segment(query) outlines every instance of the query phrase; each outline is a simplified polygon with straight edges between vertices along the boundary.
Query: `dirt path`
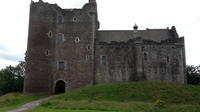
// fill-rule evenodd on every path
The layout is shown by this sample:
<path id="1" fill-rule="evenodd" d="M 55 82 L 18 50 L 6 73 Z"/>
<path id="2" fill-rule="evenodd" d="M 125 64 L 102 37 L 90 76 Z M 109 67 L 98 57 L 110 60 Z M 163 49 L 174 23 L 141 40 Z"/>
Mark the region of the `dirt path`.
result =
<path id="1" fill-rule="evenodd" d="M 17 108 L 17 109 L 6 111 L 7 112 L 27 112 L 25 111 L 30 110 L 38 106 L 43 102 L 53 97 L 56 97 L 54 96 L 49 96 L 49 97 L 34 101 L 33 101 L 22 106 Z"/>

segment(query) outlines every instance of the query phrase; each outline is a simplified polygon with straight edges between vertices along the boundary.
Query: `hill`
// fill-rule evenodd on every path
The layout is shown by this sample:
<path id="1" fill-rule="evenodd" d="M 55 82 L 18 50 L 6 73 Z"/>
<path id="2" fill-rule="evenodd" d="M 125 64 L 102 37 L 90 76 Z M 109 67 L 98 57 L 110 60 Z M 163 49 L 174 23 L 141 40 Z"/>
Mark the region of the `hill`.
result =
<path id="1" fill-rule="evenodd" d="M 21 93 L 11 93 L 1 96 L 0 97 L 0 112 L 5 112 L 7 110 L 13 109 L 18 107 L 29 102 L 39 99 L 46 97 L 44 96 L 28 96 L 24 95 Z"/>
<path id="2" fill-rule="evenodd" d="M 162 82 L 132 82 L 130 83 L 104 84 L 81 89 L 72 91 L 68 93 L 58 96 L 44 103 L 39 107 L 35 109 L 29 112 L 103 112 L 101 111 L 108 112 L 165 112 L 197 112 L 200 108 L 200 86 L 181 85 L 181 84 Z"/>

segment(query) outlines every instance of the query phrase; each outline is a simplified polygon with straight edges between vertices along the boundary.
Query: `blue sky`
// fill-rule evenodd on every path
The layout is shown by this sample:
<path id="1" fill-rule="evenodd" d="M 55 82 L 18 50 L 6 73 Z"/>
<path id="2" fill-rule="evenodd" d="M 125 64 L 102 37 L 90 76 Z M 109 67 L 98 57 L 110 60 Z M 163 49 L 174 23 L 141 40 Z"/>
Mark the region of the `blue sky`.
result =
<path id="1" fill-rule="evenodd" d="M 100 25 L 100 30 L 131 30 L 136 22 L 140 29 L 153 28 L 165 28 L 173 26 L 176 26 L 179 36 L 185 36 L 186 48 L 186 58 L 187 64 L 192 65 L 200 65 L 200 43 L 199 45 L 200 39 L 200 13 L 199 15 L 200 7 L 199 8 L 200 0 L 97 0 L 98 6 L 98 10 Z M 27 44 L 28 31 L 29 11 L 29 7 L 31 0 L 2 0 L 0 6 L 0 11 L 1 15 L 0 24 L 0 68 L 10 65 L 16 65 L 20 61 L 24 60 L 24 55 L 26 50 Z M 42 0 L 50 3 L 56 3 L 63 8 L 81 8 L 89 0 Z M 33 0 L 35 2 L 38 0 Z"/>

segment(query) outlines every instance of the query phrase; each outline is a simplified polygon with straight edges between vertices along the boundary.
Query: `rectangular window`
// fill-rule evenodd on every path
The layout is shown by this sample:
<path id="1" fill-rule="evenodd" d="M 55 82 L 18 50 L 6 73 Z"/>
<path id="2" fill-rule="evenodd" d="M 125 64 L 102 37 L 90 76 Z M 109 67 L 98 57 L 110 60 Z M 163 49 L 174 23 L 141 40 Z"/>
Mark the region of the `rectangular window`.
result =
<path id="1" fill-rule="evenodd" d="M 59 61 L 58 64 L 58 70 L 63 71 L 65 69 L 65 65 L 64 61 Z"/>
<path id="2" fill-rule="evenodd" d="M 101 56 L 101 64 L 106 65 L 106 61 L 107 62 L 106 56 Z"/>

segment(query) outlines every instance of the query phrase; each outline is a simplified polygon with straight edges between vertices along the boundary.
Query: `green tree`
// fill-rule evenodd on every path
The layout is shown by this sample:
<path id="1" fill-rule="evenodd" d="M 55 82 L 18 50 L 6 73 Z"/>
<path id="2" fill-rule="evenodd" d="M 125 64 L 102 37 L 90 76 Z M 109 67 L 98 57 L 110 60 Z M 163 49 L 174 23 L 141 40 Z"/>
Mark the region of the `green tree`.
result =
<path id="1" fill-rule="evenodd" d="M 19 92 L 23 91 L 24 74 L 25 70 L 25 62 L 20 62 L 17 66 L 13 67 L 14 66 L 7 66 L 4 70 L 3 68 L 0 72 L 0 94 L 4 94 L 10 92 Z"/>
<path id="2" fill-rule="evenodd" d="M 187 80 L 188 84 L 196 85 L 200 85 L 200 65 L 198 66 L 188 65 L 186 68 Z"/>

